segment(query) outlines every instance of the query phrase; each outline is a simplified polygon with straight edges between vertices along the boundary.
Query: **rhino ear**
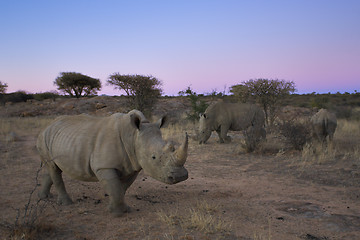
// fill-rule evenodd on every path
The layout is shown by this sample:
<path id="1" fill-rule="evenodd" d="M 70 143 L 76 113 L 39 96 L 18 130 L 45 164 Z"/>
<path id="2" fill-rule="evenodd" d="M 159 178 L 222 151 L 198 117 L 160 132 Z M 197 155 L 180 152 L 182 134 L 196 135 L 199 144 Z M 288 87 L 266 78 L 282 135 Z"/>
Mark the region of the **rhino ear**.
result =
<path id="1" fill-rule="evenodd" d="M 157 121 L 157 126 L 158 124 L 159 128 L 163 127 L 168 121 L 168 120 L 167 116 L 165 116 L 163 117 Z"/>
<path id="2" fill-rule="evenodd" d="M 204 113 L 200 113 L 199 115 L 200 119 L 202 117 L 207 118 L 207 115 Z"/>
<path id="3" fill-rule="evenodd" d="M 140 130 L 140 124 L 141 120 L 138 115 L 134 114 L 133 113 L 130 117 L 131 121 L 131 124 L 136 128 Z"/>

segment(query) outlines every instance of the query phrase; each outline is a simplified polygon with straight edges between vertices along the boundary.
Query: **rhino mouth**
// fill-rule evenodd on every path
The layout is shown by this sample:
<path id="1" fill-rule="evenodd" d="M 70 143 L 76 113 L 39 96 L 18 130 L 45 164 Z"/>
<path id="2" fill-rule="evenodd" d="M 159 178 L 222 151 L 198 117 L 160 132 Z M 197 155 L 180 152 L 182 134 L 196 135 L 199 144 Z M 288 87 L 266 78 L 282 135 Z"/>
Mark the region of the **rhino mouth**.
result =
<path id="1" fill-rule="evenodd" d="M 184 167 L 181 171 L 171 172 L 171 175 L 167 177 L 166 182 L 164 183 L 171 184 L 175 184 L 184 181 L 188 179 L 188 172 Z"/>

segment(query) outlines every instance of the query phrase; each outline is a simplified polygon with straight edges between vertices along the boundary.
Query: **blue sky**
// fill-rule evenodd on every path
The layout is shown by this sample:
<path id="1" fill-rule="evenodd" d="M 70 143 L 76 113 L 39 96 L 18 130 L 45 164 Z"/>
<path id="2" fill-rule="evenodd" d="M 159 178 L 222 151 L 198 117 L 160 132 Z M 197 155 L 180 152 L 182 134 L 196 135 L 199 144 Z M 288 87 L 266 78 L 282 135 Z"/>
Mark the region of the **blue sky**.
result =
<path id="1" fill-rule="evenodd" d="M 151 75 L 161 80 L 165 94 L 175 95 L 189 86 L 198 93 L 227 90 L 230 86 L 255 78 L 282 79 L 295 82 L 299 93 L 324 92 L 349 92 L 360 91 L 360 0 L 300 0 L 266 1 L 248 0 L 240 1 L 221 0 L 137 1 L 78 0 L 68 1 L 9 1 L 0 0 L 0 81 L 8 84 L 8 92 L 23 90 L 34 93 L 56 90 L 53 82 L 60 72 L 78 72 L 101 80 L 104 88 L 99 94 L 120 95 L 119 91 L 105 84 L 108 77 L 111 73 Z"/>

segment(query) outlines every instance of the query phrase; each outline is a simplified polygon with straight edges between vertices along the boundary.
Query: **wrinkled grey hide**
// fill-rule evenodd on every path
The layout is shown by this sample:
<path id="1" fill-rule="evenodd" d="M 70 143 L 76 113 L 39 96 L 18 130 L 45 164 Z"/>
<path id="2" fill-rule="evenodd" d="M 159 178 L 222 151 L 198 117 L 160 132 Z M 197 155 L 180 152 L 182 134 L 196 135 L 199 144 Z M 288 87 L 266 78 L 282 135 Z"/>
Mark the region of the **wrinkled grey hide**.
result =
<path id="1" fill-rule="evenodd" d="M 165 118 L 160 119 L 157 123 L 149 123 L 141 112 L 134 110 L 126 114 L 114 114 L 108 117 L 95 117 L 84 115 L 59 117 L 46 128 L 39 136 L 37 142 L 37 148 L 44 164 L 49 172 L 43 177 L 42 188 L 39 194 L 40 198 L 45 198 L 49 196 L 52 183 L 58 192 L 58 204 L 68 204 L 72 202 L 66 191 L 62 178 L 62 171 L 72 178 L 84 181 L 100 181 L 109 195 L 109 210 L 115 216 L 119 216 L 129 210 L 124 201 L 124 196 L 126 191 L 136 178 L 140 170 L 160 181 L 169 184 L 174 184 L 188 179 L 188 171 L 183 167 L 187 157 L 188 139 L 187 134 L 182 145 L 175 150 L 174 144 L 165 142 L 162 138 L 160 127 L 165 123 Z"/>
<path id="2" fill-rule="evenodd" d="M 335 114 L 332 113 L 325 109 L 320 109 L 311 119 L 311 124 L 313 136 L 315 139 L 323 143 L 325 143 L 328 135 L 330 141 L 332 141 L 337 125 L 337 120 Z"/>
<path id="3" fill-rule="evenodd" d="M 266 137 L 266 133 L 264 128 L 265 118 L 263 111 L 257 106 L 253 104 L 239 103 L 233 103 L 217 102 L 206 109 L 205 113 L 200 115 L 199 128 L 199 143 L 205 143 L 210 138 L 212 131 L 216 131 L 218 134 L 220 143 L 229 142 L 231 141 L 230 137 L 226 135 L 229 130 L 236 131 L 242 131 L 244 130 L 250 132 L 259 139 Z"/>

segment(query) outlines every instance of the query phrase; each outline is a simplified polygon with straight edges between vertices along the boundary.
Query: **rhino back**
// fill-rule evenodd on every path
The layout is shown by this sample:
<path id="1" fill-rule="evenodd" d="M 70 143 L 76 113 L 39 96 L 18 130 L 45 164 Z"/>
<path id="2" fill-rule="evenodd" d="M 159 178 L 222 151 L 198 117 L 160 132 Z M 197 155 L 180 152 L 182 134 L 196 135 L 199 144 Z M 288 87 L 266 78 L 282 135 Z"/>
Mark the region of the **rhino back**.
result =
<path id="1" fill-rule="evenodd" d="M 323 124 L 324 121 L 326 121 L 332 124 L 337 124 L 337 120 L 335 114 L 332 113 L 325 109 L 322 109 L 314 115 L 311 119 L 312 124 Z"/>
<path id="2" fill-rule="evenodd" d="M 256 120 L 258 126 L 263 125 L 264 121 L 263 113 L 260 108 L 255 105 L 251 104 L 241 103 L 229 103 L 219 102 L 209 107 L 205 113 L 211 115 L 214 120 L 213 129 L 223 124 L 227 124 L 230 126 L 230 130 L 238 131 L 243 130 L 252 124 Z"/>
<path id="3" fill-rule="evenodd" d="M 257 106 L 253 104 L 241 103 L 237 103 L 233 105 L 232 109 L 233 115 L 232 124 L 231 128 L 233 128 L 233 130 L 243 130 L 250 126 L 253 126 L 257 128 L 260 128 L 264 126 L 264 122 L 265 120 L 263 111 Z"/>
<path id="4" fill-rule="evenodd" d="M 321 135 L 325 136 L 329 134 L 333 134 L 334 133 L 337 126 L 337 120 L 335 114 L 332 113 L 325 109 L 321 109 L 311 118 L 311 122 L 313 130 L 314 131 Z"/>
<path id="5" fill-rule="evenodd" d="M 84 115 L 72 116 L 61 117 L 57 119 L 47 128 L 40 134 L 37 145 L 40 153 L 45 159 L 52 161 L 64 172 L 76 179 L 88 181 L 97 181 L 94 173 L 97 169 L 107 167 L 122 169 L 121 163 L 118 159 L 126 157 L 125 151 L 121 141 L 117 127 L 117 123 L 122 116 L 120 115 L 101 118 Z"/>

